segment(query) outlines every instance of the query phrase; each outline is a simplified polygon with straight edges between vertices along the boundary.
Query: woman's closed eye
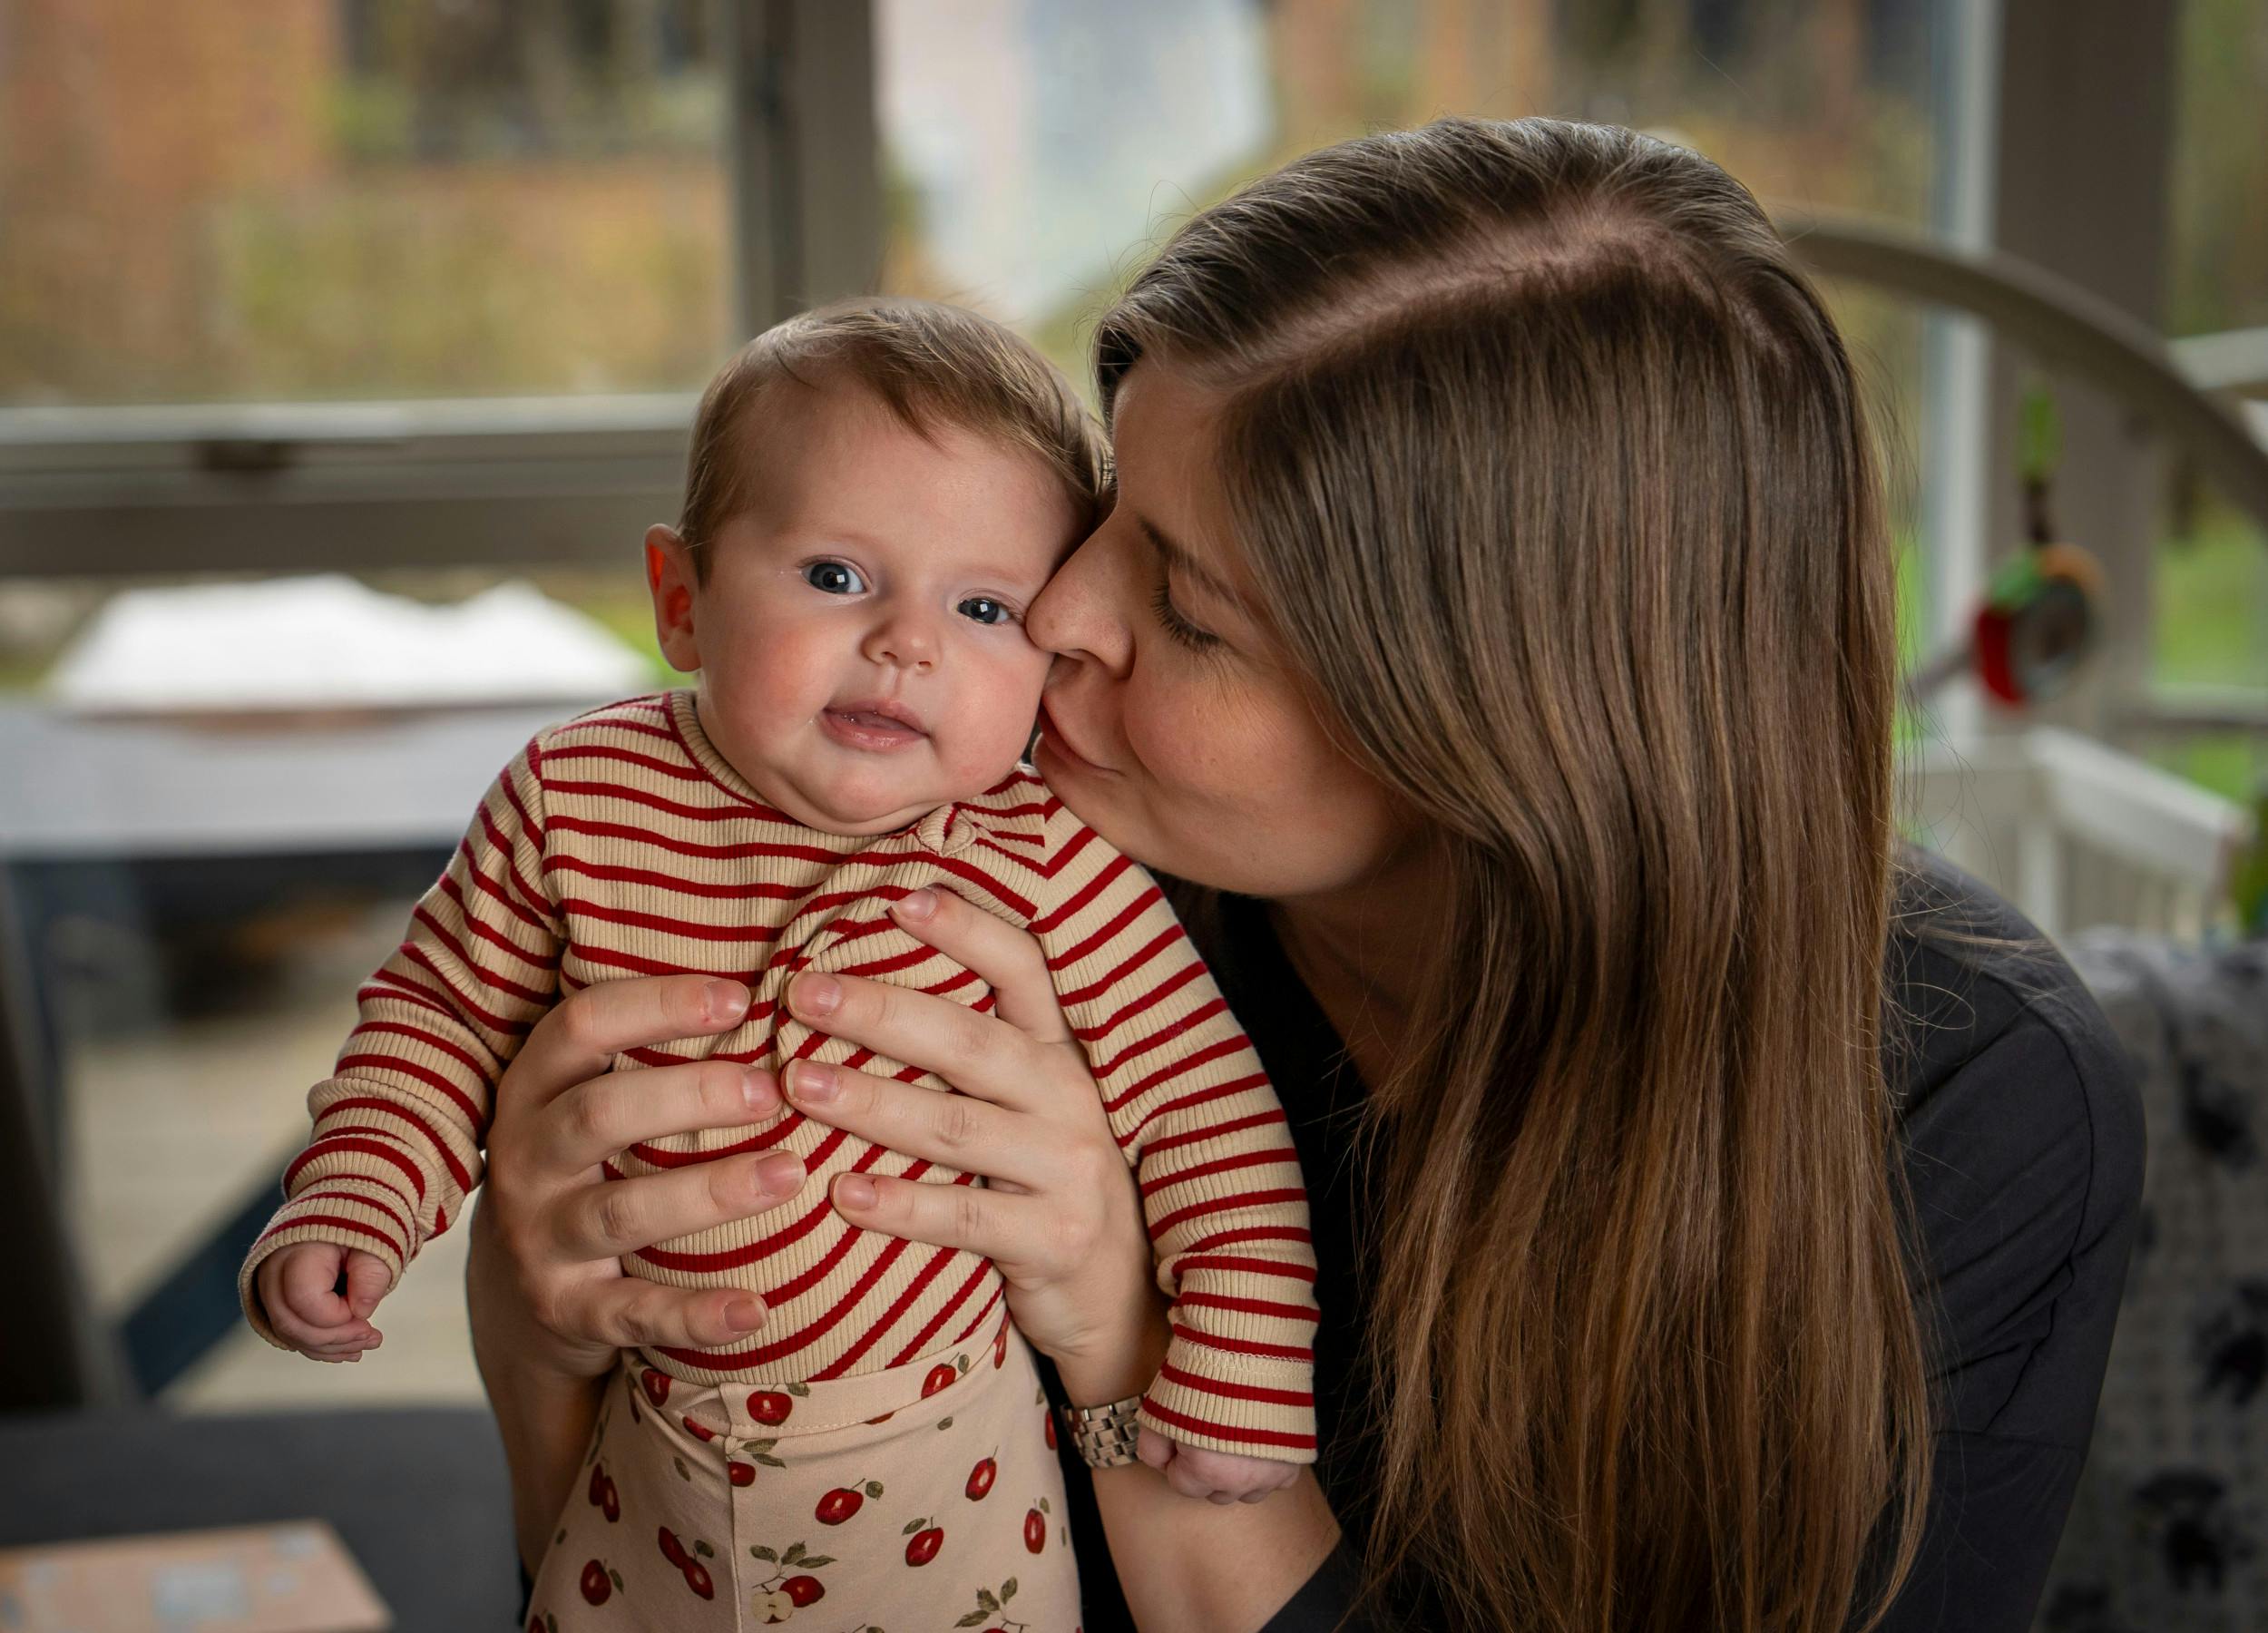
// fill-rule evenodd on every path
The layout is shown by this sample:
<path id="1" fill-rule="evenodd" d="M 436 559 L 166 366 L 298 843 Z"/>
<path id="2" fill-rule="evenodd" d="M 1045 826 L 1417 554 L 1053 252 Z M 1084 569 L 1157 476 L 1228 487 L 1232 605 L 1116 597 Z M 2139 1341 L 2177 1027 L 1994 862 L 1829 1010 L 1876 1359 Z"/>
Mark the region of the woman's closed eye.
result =
<path id="1" fill-rule="evenodd" d="M 1161 626 L 1171 639 L 1193 650 L 1202 650 L 1216 648 L 1223 644 L 1220 638 L 1188 620 L 1172 602 L 1168 581 L 1162 576 L 1158 581 L 1152 598 L 1153 608 Z"/>
<path id="2" fill-rule="evenodd" d="M 807 564 L 801 569 L 803 579 L 813 587 L 831 595 L 856 594 L 869 588 L 857 570 L 837 560 L 819 560 Z"/>

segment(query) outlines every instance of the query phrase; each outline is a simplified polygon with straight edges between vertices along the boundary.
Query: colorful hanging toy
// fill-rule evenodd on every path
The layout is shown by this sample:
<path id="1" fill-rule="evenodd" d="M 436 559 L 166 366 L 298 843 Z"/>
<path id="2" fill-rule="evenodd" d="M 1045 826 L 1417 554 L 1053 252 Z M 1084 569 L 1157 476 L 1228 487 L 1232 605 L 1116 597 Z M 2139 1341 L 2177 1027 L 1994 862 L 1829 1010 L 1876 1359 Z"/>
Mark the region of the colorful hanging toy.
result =
<path id="1" fill-rule="evenodd" d="M 2097 642 L 2103 576 L 2092 555 L 2074 545 L 2055 542 L 2048 500 L 2050 481 L 2058 455 L 2059 435 L 2052 397 L 2036 386 L 2024 398 L 2021 465 L 2028 546 L 1994 573 L 1967 640 L 1918 668 L 1907 684 L 1911 698 L 1922 699 L 1959 674 L 1971 672 L 1988 696 L 2005 707 L 2022 708 L 2046 700 L 2063 691 Z"/>

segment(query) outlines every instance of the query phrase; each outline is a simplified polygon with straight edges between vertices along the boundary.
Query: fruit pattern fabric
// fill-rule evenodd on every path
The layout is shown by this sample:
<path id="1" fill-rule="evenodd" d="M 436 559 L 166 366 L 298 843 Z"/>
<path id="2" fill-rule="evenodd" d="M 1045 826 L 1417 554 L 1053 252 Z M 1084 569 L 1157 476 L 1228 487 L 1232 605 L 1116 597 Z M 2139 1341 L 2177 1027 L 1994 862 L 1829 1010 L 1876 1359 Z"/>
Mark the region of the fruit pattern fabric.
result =
<path id="1" fill-rule="evenodd" d="M 886 1371 L 816 1383 L 689 1384 L 624 1354 L 529 1605 L 531 1633 L 618 1628 L 635 1633 L 696 1633 L 793 1624 L 812 1633 L 919 1633 L 963 1628 L 1024 1633 L 1075 1633 L 1080 1613 L 1076 1570 L 1064 1522 L 1061 1476 L 1031 1349 L 1003 1314 L 982 1337 Z"/>

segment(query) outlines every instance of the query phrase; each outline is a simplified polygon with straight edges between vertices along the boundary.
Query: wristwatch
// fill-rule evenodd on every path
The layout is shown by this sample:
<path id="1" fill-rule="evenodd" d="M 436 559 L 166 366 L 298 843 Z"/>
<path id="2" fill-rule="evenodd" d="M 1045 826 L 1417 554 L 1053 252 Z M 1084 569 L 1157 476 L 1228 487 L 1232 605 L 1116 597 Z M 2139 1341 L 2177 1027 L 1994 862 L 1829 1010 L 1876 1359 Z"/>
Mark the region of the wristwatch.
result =
<path id="1" fill-rule="evenodd" d="M 1138 1462 L 1136 1410 L 1143 1398 L 1139 1394 L 1101 1405 L 1084 1407 L 1066 1405 L 1058 1409 L 1061 1420 L 1080 1458 L 1091 1468 L 1119 1467 Z"/>

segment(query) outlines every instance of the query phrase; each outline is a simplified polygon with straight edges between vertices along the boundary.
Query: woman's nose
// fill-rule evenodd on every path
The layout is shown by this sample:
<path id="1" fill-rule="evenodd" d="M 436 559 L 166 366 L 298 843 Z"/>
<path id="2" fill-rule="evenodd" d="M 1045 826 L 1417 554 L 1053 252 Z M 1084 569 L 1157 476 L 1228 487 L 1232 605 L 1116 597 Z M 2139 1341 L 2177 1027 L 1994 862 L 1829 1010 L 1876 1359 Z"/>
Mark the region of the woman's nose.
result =
<path id="1" fill-rule="evenodd" d="M 1135 602 L 1136 588 L 1129 575 L 1126 552 L 1112 542 L 1108 523 L 1089 537 L 1058 570 L 1026 611 L 1026 634 L 1038 647 L 1062 656 L 1092 661 L 1113 673 L 1122 670 L 1131 651 L 1131 632 L 1128 621 Z"/>
<path id="2" fill-rule="evenodd" d="M 901 608 L 877 621 L 869 631 L 861 644 L 862 655 L 872 662 L 921 672 L 932 669 L 937 660 L 939 640 L 932 621 L 914 610 Z"/>

